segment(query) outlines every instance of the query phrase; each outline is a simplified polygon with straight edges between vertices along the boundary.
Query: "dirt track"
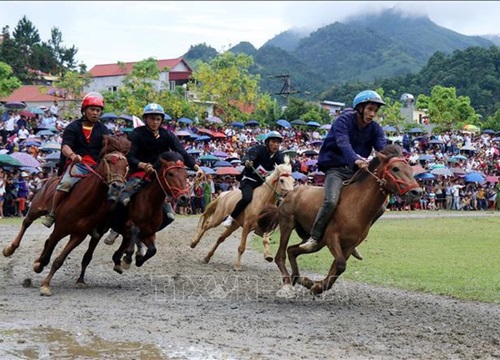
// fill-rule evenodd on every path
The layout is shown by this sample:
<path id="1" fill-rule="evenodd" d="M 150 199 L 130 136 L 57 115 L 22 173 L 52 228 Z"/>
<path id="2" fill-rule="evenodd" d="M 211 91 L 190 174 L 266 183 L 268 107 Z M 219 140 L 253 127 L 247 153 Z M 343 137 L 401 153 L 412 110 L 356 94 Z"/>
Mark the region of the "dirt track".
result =
<path id="1" fill-rule="evenodd" d="M 86 243 L 75 250 L 55 276 L 52 285 L 54 296 L 39 297 L 39 285 L 49 268 L 36 275 L 31 269 L 33 261 L 40 253 L 48 230 L 37 222 L 29 230 L 16 254 L 10 258 L 0 257 L 0 359 L 261 359 L 500 359 L 500 306 L 454 300 L 446 298 L 364 285 L 340 280 L 331 291 L 316 300 L 303 290 L 294 299 L 278 298 L 275 293 L 280 289 L 280 279 L 275 263 L 265 263 L 261 255 L 248 249 L 243 258 L 244 271 L 233 272 L 238 238 L 234 235 L 223 244 L 208 266 L 200 261 L 221 229 L 211 229 L 195 250 L 188 246 L 198 218 L 178 217 L 174 223 L 159 234 L 157 255 L 141 268 L 133 267 L 122 275 L 112 272 L 111 255 L 117 246 L 99 245 L 87 272 L 87 289 L 74 288 Z M 1 249 L 10 242 L 19 227 L 1 225 Z M 30 279 L 33 285 L 29 287 L 25 279 Z"/>

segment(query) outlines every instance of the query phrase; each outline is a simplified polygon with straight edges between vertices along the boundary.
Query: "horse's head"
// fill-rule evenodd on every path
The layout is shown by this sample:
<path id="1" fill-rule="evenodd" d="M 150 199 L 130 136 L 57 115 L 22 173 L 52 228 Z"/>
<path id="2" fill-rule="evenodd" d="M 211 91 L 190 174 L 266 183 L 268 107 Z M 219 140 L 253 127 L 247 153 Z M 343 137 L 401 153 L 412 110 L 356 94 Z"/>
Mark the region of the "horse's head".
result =
<path id="1" fill-rule="evenodd" d="M 131 147 L 131 142 L 125 137 L 113 137 L 105 134 L 103 141 L 103 148 L 101 151 L 101 159 L 95 173 L 100 175 L 102 180 L 108 187 L 108 200 L 116 201 L 122 189 L 124 188 L 129 167 L 126 155 Z"/>
<path id="2" fill-rule="evenodd" d="M 422 194 L 422 190 L 413 176 L 412 168 L 404 158 L 402 152 L 400 145 L 389 145 L 384 149 L 377 153 L 377 157 L 370 163 L 370 171 L 376 171 L 376 175 L 381 183 L 382 188 L 386 191 L 400 196 L 404 199 L 406 203 L 412 203 L 418 201 Z"/>
<path id="3" fill-rule="evenodd" d="M 285 157 L 285 163 L 275 166 L 275 170 L 268 176 L 268 182 L 272 185 L 281 196 L 285 197 L 288 193 L 294 189 L 295 181 L 292 175 L 292 168 L 290 163 L 290 159 L 287 154 Z"/>
<path id="4" fill-rule="evenodd" d="M 171 197 L 181 206 L 187 206 L 189 199 L 187 179 L 187 172 L 184 165 L 182 156 L 176 152 L 170 151 L 162 153 L 158 161 L 155 165 L 155 170 L 157 171 L 159 183 L 166 195 Z"/>

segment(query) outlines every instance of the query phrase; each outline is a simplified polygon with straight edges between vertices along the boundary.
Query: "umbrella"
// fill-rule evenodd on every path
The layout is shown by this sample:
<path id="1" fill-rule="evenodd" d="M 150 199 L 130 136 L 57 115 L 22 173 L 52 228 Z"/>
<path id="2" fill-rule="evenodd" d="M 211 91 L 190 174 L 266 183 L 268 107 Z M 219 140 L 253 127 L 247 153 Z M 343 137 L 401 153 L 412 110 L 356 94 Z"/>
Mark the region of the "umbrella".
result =
<path id="1" fill-rule="evenodd" d="M 427 161 L 434 160 L 435 156 L 431 154 L 424 154 L 420 155 L 420 156 L 418 160 L 425 161 Z"/>
<path id="2" fill-rule="evenodd" d="M 42 141 L 40 140 L 35 139 L 31 138 L 28 138 L 20 143 L 20 145 L 25 146 L 33 146 L 31 145 L 37 146 L 37 147 L 41 145 Z"/>
<path id="3" fill-rule="evenodd" d="M 310 126 L 319 127 L 322 125 L 317 122 L 311 121 L 310 121 L 305 125 Z"/>
<path id="4" fill-rule="evenodd" d="M 225 138 L 227 137 L 225 133 L 219 132 L 213 132 L 212 135 L 214 138 Z"/>
<path id="5" fill-rule="evenodd" d="M 122 114 L 118 117 L 121 119 L 128 121 L 133 121 L 133 117 L 132 115 Z"/>
<path id="6" fill-rule="evenodd" d="M 485 177 L 481 174 L 477 172 L 473 172 L 466 174 L 463 178 L 465 182 L 473 182 L 482 183 L 486 181 Z"/>
<path id="7" fill-rule="evenodd" d="M 285 128 L 291 128 L 291 124 L 286 120 L 282 119 L 280 119 L 276 121 L 277 124 Z"/>
<path id="8" fill-rule="evenodd" d="M 199 150 L 195 149 L 191 149 L 187 150 L 187 153 L 190 154 L 199 154 L 200 152 Z"/>
<path id="9" fill-rule="evenodd" d="M 299 172 L 293 172 L 291 173 L 292 177 L 296 180 L 300 180 L 305 181 L 307 180 L 307 175 L 304 174 Z"/>
<path id="10" fill-rule="evenodd" d="M 314 156 L 319 154 L 316 151 L 312 150 L 307 150 L 305 151 L 301 154 L 308 156 Z"/>
<path id="11" fill-rule="evenodd" d="M 241 128 L 242 128 L 246 125 L 240 122 L 232 122 L 230 125 L 234 127 Z"/>
<path id="12" fill-rule="evenodd" d="M 292 157 L 296 156 L 297 155 L 297 151 L 295 150 L 286 150 L 282 152 L 284 153 L 284 154 L 289 156 Z"/>
<path id="13" fill-rule="evenodd" d="M 199 158 L 200 160 L 217 161 L 219 160 L 219 158 L 213 155 L 209 154 L 208 155 L 204 155 Z"/>
<path id="14" fill-rule="evenodd" d="M 473 132 L 481 130 L 480 129 L 479 127 L 471 124 L 468 124 L 463 127 L 463 130 L 469 131 Z"/>
<path id="15" fill-rule="evenodd" d="M 254 126 L 258 126 L 259 124 L 260 123 L 255 120 L 251 120 L 247 122 L 243 125 L 247 126 L 251 126 L 250 127 Z"/>
<path id="16" fill-rule="evenodd" d="M 397 132 L 398 130 L 393 126 L 392 126 L 387 125 L 382 128 L 382 129 L 387 132 Z"/>
<path id="17" fill-rule="evenodd" d="M 204 166 L 200 166 L 200 167 L 203 171 L 205 174 L 210 175 L 215 173 L 215 172 L 212 168 Z"/>
<path id="18" fill-rule="evenodd" d="M 466 156 L 462 155 L 456 155 L 454 156 L 453 156 L 449 159 L 460 160 L 466 160 L 467 158 Z"/>
<path id="19" fill-rule="evenodd" d="M 201 135 L 203 136 L 200 136 L 196 138 L 195 137 L 195 141 L 204 141 L 211 140 L 211 137 L 206 135 Z"/>
<path id="20" fill-rule="evenodd" d="M 40 149 L 43 151 L 50 150 L 60 150 L 61 148 L 61 144 L 57 142 L 48 142 L 44 144 L 43 144 Z"/>
<path id="21" fill-rule="evenodd" d="M 225 161 L 217 161 L 214 163 L 214 167 L 230 167 L 233 165 L 229 162 Z"/>
<path id="22" fill-rule="evenodd" d="M 28 105 L 24 102 L 18 101 L 10 101 L 12 102 L 7 102 L 3 105 L 6 109 L 13 110 L 21 110 L 26 108 L 27 106 Z"/>
<path id="23" fill-rule="evenodd" d="M 495 131 L 491 129 L 485 129 L 483 132 L 483 133 L 488 134 L 495 134 Z"/>
<path id="24" fill-rule="evenodd" d="M 330 130 L 332 125 L 330 124 L 324 124 L 326 125 L 321 125 L 319 128 L 319 129 L 324 130 Z"/>
<path id="25" fill-rule="evenodd" d="M 456 167 L 450 169 L 453 173 L 456 176 L 465 175 L 465 173 L 466 173 L 464 169 Z"/>
<path id="26" fill-rule="evenodd" d="M 500 137 L 496 137 L 491 140 L 494 141 L 497 142 L 495 141 L 500 141 Z"/>
<path id="27" fill-rule="evenodd" d="M 430 171 L 430 173 L 434 175 L 449 176 L 454 176 L 454 173 L 448 168 L 442 167 L 438 167 L 440 168 L 435 168 Z"/>
<path id="28" fill-rule="evenodd" d="M 197 129 L 197 132 L 203 134 L 210 135 L 208 136 L 213 136 L 213 132 L 210 130 L 202 128 Z"/>
<path id="29" fill-rule="evenodd" d="M 259 134 L 256 138 L 257 141 L 260 141 L 265 140 L 265 139 L 267 135 L 265 134 Z"/>
<path id="30" fill-rule="evenodd" d="M 420 165 L 413 165 L 415 166 L 410 166 L 412 167 L 413 175 L 422 174 L 420 173 L 425 173 L 428 171 L 426 170 Z"/>
<path id="31" fill-rule="evenodd" d="M 423 173 L 414 175 L 414 177 L 420 180 L 433 180 L 437 178 L 432 174 L 430 173 L 425 172 L 427 173 Z"/>
<path id="32" fill-rule="evenodd" d="M 436 140 L 431 140 L 427 143 L 432 144 L 443 144 L 444 142 L 440 140 L 438 140 L 434 139 Z"/>
<path id="33" fill-rule="evenodd" d="M 478 150 L 473 146 L 471 145 L 464 145 L 466 146 L 462 146 L 460 149 L 462 152 L 462 150 L 467 151 L 474 151 Z"/>
<path id="34" fill-rule="evenodd" d="M 120 117 L 113 113 L 106 113 L 101 116 L 102 121 L 103 120 L 115 120 L 119 118 Z"/>
<path id="35" fill-rule="evenodd" d="M 44 113 L 44 111 L 38 107 L 30 107 L 29 110 L 29 112 L 31 112 L 37 115 L 43 115 Z"/>
<path id="36" fill-rule="evenodd" d="M 58 162 L 60 159 L 61 152 L 57 151 L 54 152 L 49 154 L 45 156 L 45 160 L 48 162 Z"/>
<path id="37" fill-rule="evenodd" d="M 409 133 L 425 133 L 423 132 L 425 131 L 420 128 L 411 128 L 413 129 L 409 130 Z"/>
<path id="38" fill-rule="evenodd" d="M 323 144 L 323 140 L 315 140 L 313 141 L 312 141 L 308 144 L 315 146 L 319 146 Z"/>
<path id="39" fill-rule="evenodd" d="M 220 167 L 216 169 L 215 174 L 218 175 L 240 175 L 240 171 L 233 167 Z"/>
<path id="40" fill-rule="evenodd" d="M 175 135 L 179 137 L 188 136 L 194 135 L 190 132 L 185 130 L 179 130 L 175 132 Z"/>
<path id="41" fill-rule="evenodd" d="M 20 162 L 20 161 L 8 154 L 0 154 L 0 164 L 4 165 L 17 166 L 22 166 L 22 164 Z"/>
<path id="42" fill-rule="evenodd" d="M 34 157 L 30 154 L 23 152 L 15 152 L 9 155 L 16 159 L 23 165 L 21 166 L 32 167 L 37 167 L 41 165 L 39 161 Z"/>
<path id="43" fill-rule="evenodd" d="M 191 119 L 184 117 L 180 117 L 182 118 L 178 119 L 178 122 L 188 124 L 188 125 L 192 124 L 193 121 Z"/>
<path id="44" fill-rule="evenodd" d="M 207 121 L 214 123 L 223 124 L 223 121 L 219 118 L 215 116 L 209 116 L 207 119 Z"/>
<path id="45" fill-rule="evenodd" d="M 499 182 L 498 176 L 486 176 L 485 180 L 490 183 L 495 183 Z"/>
<path id="46" fill-rule="evenodd" d="M 306 122 L 300 119 L 297 119 L 292 121 L 291 120 L 290 124 L 295 125 L 306 125 Z"/>
<path id="47" fill-rule="evenodd" d="M 214 155 L 218 157 L 224 158 L 228 158 L 229 156 L 230 155 L 222 151 L 216 151 L 211 154 Z"/>
<path id="48" fill-rule="evenodd" d="M 33 113 L 29 111 L 21 111 L 19 114 L 22 116 L 24 116 L 28 118 L 35 117 L 36 117 L 36 114 Z"/>
<path id="49" fill-rule="evenodd" d="M 49 130 L 41 130 L 36 133 L 36 136 L 53 136 L 54 134 L 55 133 Z"/>
<path id="50" fill-rule="evenodd" d="M 318 160 L 316 159 L 312 159 L 307 161 L 304 163 L 308 166 L 312 166 L 316 165 L 316 164 Z"/>
<path id="51" fill-rule="evenodd" d="M 172 118 L 169 114 L 165 113 L 164 120 L 171 120 Z"/>

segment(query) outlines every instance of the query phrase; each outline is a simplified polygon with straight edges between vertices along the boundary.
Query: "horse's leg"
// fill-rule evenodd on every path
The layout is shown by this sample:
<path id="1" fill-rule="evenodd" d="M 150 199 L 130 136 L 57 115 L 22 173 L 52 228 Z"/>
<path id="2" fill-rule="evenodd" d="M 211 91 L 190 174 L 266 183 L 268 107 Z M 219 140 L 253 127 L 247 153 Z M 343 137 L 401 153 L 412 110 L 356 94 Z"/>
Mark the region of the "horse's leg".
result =
<path id="1" fill-rule="evenodd" d="M 143 257 L 140 251 L 137 252 L 136 257 L 136 265 L 137 267 L 141 267 L 147 260 L 155 255 L 157 250 L 155 246 L 155 234 L 143 239 L 141 242 L 147 246 L 147 250 L 144 256 Z"/>
<path id="2" fill-rule="evenodd" d="M 269 233 L 264 233 L 263 236 L 264 257 L 264 258 L 266 261 L 271 262 L 273 261 L 273 256 L 270 255 L 269 244 L 270 246 L 270 237 Z"/>
<path id="3" fill-rule="evenodd" d="M 122 268 L 128 270 L 130 267 L 131 262 L 132 264 L 132 257 L 134 252 L 135 244 L 139 244 L 138 236 L 140 232 L 140 230 L 138 226 L 132 225 L 130 228 L 130 232 L 131 236 L 129 244 L 124 253 L 123 256 L 121 263 Z"/>
<path id="4" fill-rule="evenodd" d="M 115 265 L 114 266 L 113 270 L 121 274 L 123 273 L 122 263 L 121 262 L 122 256 L 127 248 L 131 245 L 130 244 L 134 245 L 135 244 L 131 242 L 131 236 L 129 232 L 128 233 L 122 234 L 122 241 L 119 248 L 115 251 L 112 257 L 112 259 Z"/>
<path id="5" fill-rule="evenodd" d="M 85 272 L 87 267 L 92 259 L 94 251 L 102 236 L 99 233 L 99 236 L 97 237 L 92 236 L 89 243 L 89 246 L 83 258 L 82 257 L 81 271 L 80 275 L 76 283 L 76 287 L 79 288 L 84 288 L 86 287 L 85 278 Z"/>
<path id="6" fill-rule="evenodd" d="M 301 277 L 299 271 L 297 260 L 297 257 L 305 253 L 314 253 L 320 251 L 324 246 L 324 242 L 320 242 L 318 247 L 313 249 L 312 251 L 304 249 L 298 244 L 288 247 L 287 251 L 290 264 L 292 271 L 292 285 L 296 282 L 305 287 L 309 289 L 314 285 L 314 282 L 307 277 Z"/>
<path id="7" fill-rule="evenodd" d="M 42 216 L 43 212 L 31 211 L 31 207 L 27 215 L 22 222 L 21 228 L 17 235 L 11 244 L 5 246 L 3 250 L 3 256 L 7 257 L 11 256 L 20 245 L 20 243 L 27 229 L 30 227 L 34 220 L 35 220 Z"/>
<path id="8" fill-rule="evenodd" d="M 50 286 L 50 282 L 56 271 L 61 267 L 69 253 L 82 242 L 85 238 L 87 234 L 81 235 L 76 235 L 72 234 L 68 242 L 57 258 L 56 258 L 52 264 L 51 269 L 49 273 L 43 281 L 42 281 L 40 289 L 40 294 L 44 296 L 51 296 L 52 292 Z"/>
<path id="9" fill-rule="evenodd" d="M 286 266 L 286 252 L 290 236 L 293 230 L 293 222 L 291 222 L 287 225 L 280 226 L 280 242 L 278 250 L 275 257 L 275 261 L 281 273 L 284 293 L 290 293 L 292 290 L 292 280 Z"/>
<path id="10" fill-rule="evenodd" d="M 246 248 L 246 244 L 249 231 L 249 227 L 246 222 L 243 226 L 242 231 L 242 233 L 239 247 L 238 248 L 238 253 L 237 260 L 234 266 L 234 270 L 238 271 L 241 270 L 241 258 Z"/>
<path id="11" fill-rule="evenodd" d="M 229 228 L 225 229 L 221 235 L 218 238 L 216 242 L 212 248 L 206 256 L 205 255 L 204 262 L 208 264 L 211 258 L 214 254 L 220 244 L 225 241 L 225 239 L 235 231 L 239 226 L 235 221 L 232 226 Z"/>
<path id="12" fill-rule="evenodd" d="M 210 224 L 211 223 L 207 223 L 199 230 L 197 232 L 194 238 L 191 240 L 190 247 L 194 249 L 197 245 L 205 233 L 212 227 Z"/>
<path id="13" fill-rule="evenodd" d="M 56 223 L 56 227 L 49 236 L 47 240 L 45 241 L 43 250 L 39 257 L 35 261 L 33 267 L 34 272 L 41 273 L 46 265 L 48 265 L 53 252 L 55 248 L 58 243 L 66 234 L 61 234 L 58 229 Z"/>

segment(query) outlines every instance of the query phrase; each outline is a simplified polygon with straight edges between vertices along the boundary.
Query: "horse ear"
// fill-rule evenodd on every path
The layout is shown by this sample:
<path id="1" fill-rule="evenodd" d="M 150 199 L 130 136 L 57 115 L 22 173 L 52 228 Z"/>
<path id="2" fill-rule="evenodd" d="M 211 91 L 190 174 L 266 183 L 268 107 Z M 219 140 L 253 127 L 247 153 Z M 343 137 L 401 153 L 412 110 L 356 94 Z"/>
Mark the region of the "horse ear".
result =
<path id="1" fill-rule="evenodd" d="M 387 155 L 383 154 L 380 152 L 376 152 L 376 156 L 380 159 L 381 162 L 385 162 L 387 159 Z"/>

